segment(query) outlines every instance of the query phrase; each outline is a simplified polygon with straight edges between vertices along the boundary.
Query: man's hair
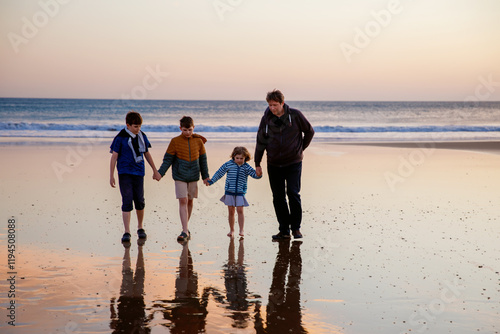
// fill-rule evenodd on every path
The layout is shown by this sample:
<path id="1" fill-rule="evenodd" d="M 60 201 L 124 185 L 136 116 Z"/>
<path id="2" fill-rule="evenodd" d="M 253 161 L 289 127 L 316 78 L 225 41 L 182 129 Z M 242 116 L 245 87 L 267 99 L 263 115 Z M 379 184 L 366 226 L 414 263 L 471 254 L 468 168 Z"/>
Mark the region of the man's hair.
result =
<path id="1" fill-rule="evenodd" d="M 231 155 L 231 157 L 234 161 L 235 156 L 241 154 L 245 159 L 244 161 L 246 162 L 250 160 L 251 158 L 251 156 L 248 150 L 244 147 L 235 147 Z"/>
<path id="2" fill-rule="evenodd" d="M 126 114 L 126 124 L 131 125 L 142 125 L 143 120 L 140 114 L 139 113 L 132 110 Z"/>
<path id="3" fill-rule="evenodd" d="M 269 104 L 270 101 L 275 101 L 281 104 L 284 103 L 285 98 L 284 97 L 283 93 L 279 90 L 275 89 L 272 91 L 267 93 L 266 100 Z"/>
<path id="4" fill-rule="evenodd" d="M 194 127 L 194 122 L 192 118 L 188 116 L 185 116 L 180 119 L 180 126 L 183 127 L 187 128 Z"/>

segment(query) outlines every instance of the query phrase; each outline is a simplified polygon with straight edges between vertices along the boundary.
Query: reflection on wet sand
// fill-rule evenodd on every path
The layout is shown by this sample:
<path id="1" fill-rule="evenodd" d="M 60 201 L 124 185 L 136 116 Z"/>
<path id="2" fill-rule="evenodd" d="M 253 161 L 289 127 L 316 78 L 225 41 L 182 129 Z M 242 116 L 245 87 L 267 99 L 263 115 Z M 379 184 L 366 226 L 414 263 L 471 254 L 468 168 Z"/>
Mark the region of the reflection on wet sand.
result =
<path id="1" fill-rule="evenodd" d="M 226 289 L 226 298 L 228 303 L 227 307 L 232 313 L 230 317 L 234 320 L 232 326 L 238 328 L 246 328 L 249 317 L 249 313 L 248 311 L 250 304 L 247 298 L 247 286 L 246 269 L 244 263 L 244 242 L 241 238 L 239 242 L 237 262 L 235 260 L 235 243 L 234 238 L 231 238 L 228 250 L 228 261 L 223 267 L 225 287 Z"/>
<path id="2" fill-rule="evenodd" d="M 171 300 L 158 300 L 153 302 L 153 312 L 145 319 L 144 282 L 145 273 L 142 246 L 139 247 L 135 276 L 131 268 L 130 250 L 126 247 L 123 262 L 123 279 L 116 313 L 114 299 L 111 300 L 111 328 L 116 333 L 150 333 L 151 329 L 146 326 L 154 317 L 154 313 L 159 312 L 167 322 L 162 324 L 172 333 L 197 333 L 206 331 L 207 305 L 211 294 L 215 301 L 229 311 L 223 315 L 232 319 L 231 327 L 241 329 L 248 328 L 252 320 L 256 333 L 308 333 L 303 326 L 300 301 L 300 284 L 302 265 L 299 242 L 280 241 L 273 274 L 264 321 L 261 314 L 260 296 L 248 292 L 246 268 L 244 261 L 244 239 L 238 240 L 238 250 L 236 254 L 235 240 L 231 237 L 228 249 L 228 258 L 222 269 L 224 280 L 225 292 L 213 286 L 204 288 L 201 298 L 198 292 L 198 275 L 194 268 L 188 242 L 183 244 L 175 284 L 175 298 Z"/>
<path id="3" fill-rule="evenodd" d="M 260 310 L 257 310 L 255 318 L 255 328 L 257 333 L 307 333 L 307 330 L 303 327 L 300 300 L 300 282 L 302 270 L 302 262 L 300 250 L 301 242 L 294 241 L 290 244 L 290 240 L 284 240 L 279 242 L 279 248 L 273 272 L 273 278 L 270 290 L 268 304 L 266 310 L 266 319 L 265 323 L 260 314 Z M 288 271 L 288 280 L 285 286 L 287 275 Z"/>
<path id="4" fill-rule="evenodd" d="M 198 276 L 193 267 L 193 262 L 191 254 L 189 250 L 189 243 L 185 242 L 180 256 L 178 272 L 175 283 L 175 299 L 171 300 L 162 300 L 154 301 L 154 308 L 161 308 L 165 319 L 171 322 L 163 325 L 169 327 L 171 333 L 193 333 L 204 332 L 206 325 L 207 305 L 208 301 L 207 298 L 199 298 L 198 293 Z"/>
<path id="5" fill-rule="evenodd" d="M 114 333 L 150 333 L 150 329 L 146 327 L 147 323 L 145 313 L 144 290 L 145 272 L 144 259 L 142 245 L 138 245 L 138 254 L 135 271 L 135 276 L 131 266 L 130 249 L 130 245 L 127 245 L 124 252 L 122 270 L 122 281 L 117 308 L 115 304 L 115 298 L 112 298 L 110 303 L 111 317 L 110 327 Z"/>
<path id="6" fill-rule="evenodd" d="M 212 293 L 216 302 L 223 304 L 230 314 L 225 314 L 233 320 L 231 326 L 234 328 L 247 328 L 250 320 L 250 305 L 258 303 L 254 300 L 261 296 L 248 292 L 247 286 L 246 267 L 244 263 L 244 239 L 240 238 L 238 242 L 238 255 L 236 260 L 235 251 L 235 239 L 231 237 L 228 249 L 228 260 L 223 266 L 223 270 L 225 289 L 225 299 L 222 293 L 215 288 L 204 288 L 204 295 Z"/>

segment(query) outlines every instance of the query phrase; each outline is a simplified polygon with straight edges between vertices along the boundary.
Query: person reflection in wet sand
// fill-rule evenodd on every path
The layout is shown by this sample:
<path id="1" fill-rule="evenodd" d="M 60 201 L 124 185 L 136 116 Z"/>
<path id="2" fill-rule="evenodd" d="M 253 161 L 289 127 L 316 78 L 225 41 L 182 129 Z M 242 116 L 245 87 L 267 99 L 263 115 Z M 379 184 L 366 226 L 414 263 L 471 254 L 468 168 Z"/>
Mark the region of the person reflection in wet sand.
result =
<path id="1" fill-rule="evenodd" d="M 223 266 L 223 270 L 225 289 L 225 293 L 219 289 L 214 287 L 205 287 L 203 294 L 203 299 L 208 300 L 210 294 L 213 296 L 215 301 L 220 304 L 229 311 L 224 315 L 233 319 L 232 328 L 247 328 L 250 317 L 250 313 L 249 309 L 252 304 L 257 304 L 256 299 L 262 298 L 258 295 L 254 294 L 248 292 L 247 287 L 246 268 L 244 262 L 244 238 L 239 238 L 238 254 L 237 261 L 235 258 L 235 239 L 231 237 L 228 249 L 228 261 Z"/>
<path id="2" fill-rule="evenodd" d="M 178 273 L 175 284 L 175 300 L 163 300 L 155 303 L 154 307 L 164 307 L 163 315 L 165 319 L 170 320 L 171 324 L 167 325 L 170 329 L 170 333 L 194 333 L 205 332 L 208 299 L 199 299 L 198 294 L 198 275 L 193 269 L 193 260 L 188 245 L 188 240 L 182 243 L 183 247 L 180 258 Z"/>
<path id="3" fill-rule="evenodd" d="M 114 333 L 150 333 L 150 329 L 146 327 L 147 323 L 145 314 L 144 291 L 145 270 L 142 244 L 138 245 L 138 255 L 136 264 L 135 275 L 131 267 L 130 249 L 130 245 L 126 246 L 123 259 L 122 272 L 122 283 L 120 291 L 120 296 L 118 300 L 117 311 L 115 307 L 115 298 L 112 298 L 110 306 L 111 312 L 111 318 L 110 327 Z"/>
<path id="4" fill-rule="evenodd" d="M 273 272 L 273 278 L 270 290 L 268 304 L 266 310 L 266 322 L 265 327 L 258 307 L 256 311 L 255 322 L 256 333 L 308 333 L 302 324 L 302 317 L 300 303 L 300 283 L 302 268 L 302 261 L 300 251 L 301 242 L 294 241 L 290 248 L 290 240 L 281 240 L 279 243 L 279 248 Z M 288 280 L 285 287 L 286 276 L 288 272 Z"/>
<path id="5" fill-rule="evenodd" d="M 224 277 L 226 292 L 226 299 L 229 304 L 227 308 L 232 311 L 230 316 L 233 320 L 233 327 L 238 328 L 246 328 L 249 318 L 249 307 L 251 303 L 247 298 L 248 294 L 247 288 L 246 269 L 244 263 L 244 241 L 242 237 L 239 240 L 237 263 L 235 260 L 235 243 L 234 238 L 231 238 L 228 250 L 228 259 L 227 264 L 224 265 Z"/>

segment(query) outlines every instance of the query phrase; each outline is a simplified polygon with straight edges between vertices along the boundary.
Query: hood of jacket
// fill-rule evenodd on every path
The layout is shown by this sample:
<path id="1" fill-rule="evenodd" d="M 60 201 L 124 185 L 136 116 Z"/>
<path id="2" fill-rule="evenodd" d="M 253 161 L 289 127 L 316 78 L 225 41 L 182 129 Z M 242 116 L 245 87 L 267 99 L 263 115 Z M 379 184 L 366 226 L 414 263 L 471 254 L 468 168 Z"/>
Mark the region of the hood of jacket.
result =
<path id="1" fill-rule="evenodd" d="M 204 144 L 207 142 L 207 139 L 201 135 L 194 133 L 193 133 L 190 138 L 197 138 L 201 139 Z M 187 137 L 183 136 L 185 139 L 189 139 Z"/>
<path id="2" fill-rule="evenodd" d="M 278 117 L 272 113 L 268 106 L 264 112 L 264 116 L 266 125 L 265 134 L 267 135 L 269 131 L 269 126 L 273 126 L 275 127 L 282 128 L 291 127 L 292 125 L 292 112 L 290 107 L 285 103 L 284 102 L 283 108 L 284 114 L 280 117 Z"/>

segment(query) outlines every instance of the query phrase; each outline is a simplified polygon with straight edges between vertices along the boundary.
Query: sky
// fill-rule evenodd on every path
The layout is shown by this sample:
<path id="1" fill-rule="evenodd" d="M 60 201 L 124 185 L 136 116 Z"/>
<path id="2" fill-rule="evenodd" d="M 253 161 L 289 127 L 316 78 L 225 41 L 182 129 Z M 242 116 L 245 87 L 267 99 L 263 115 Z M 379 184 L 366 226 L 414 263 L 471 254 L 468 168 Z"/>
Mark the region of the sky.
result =
<path id="1" fill-rule="evenodd" d="M 0 97 L 173 99 L 210 100 L 263 100 L 267 92 L 275 88 L 282 90 L 287 100 L 372 101 L 462 101 L 467 100 L 500 101 L 500 1 L 496 0 L 301 0 L 154 0 L 142 1 L 120 0 L 0 0 Z"/>

